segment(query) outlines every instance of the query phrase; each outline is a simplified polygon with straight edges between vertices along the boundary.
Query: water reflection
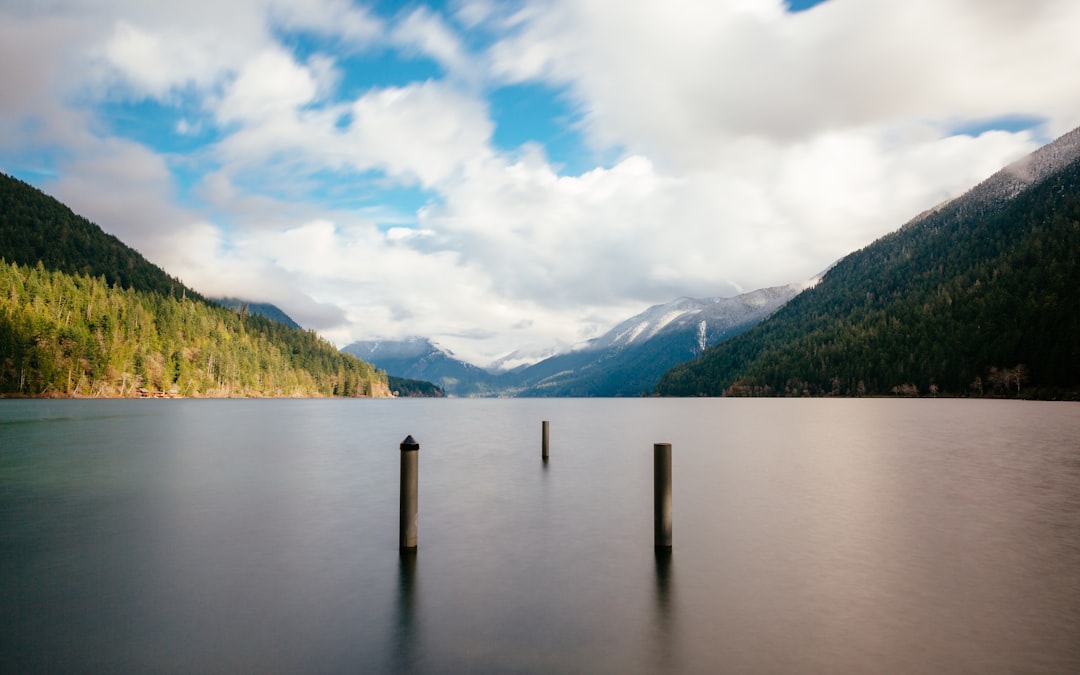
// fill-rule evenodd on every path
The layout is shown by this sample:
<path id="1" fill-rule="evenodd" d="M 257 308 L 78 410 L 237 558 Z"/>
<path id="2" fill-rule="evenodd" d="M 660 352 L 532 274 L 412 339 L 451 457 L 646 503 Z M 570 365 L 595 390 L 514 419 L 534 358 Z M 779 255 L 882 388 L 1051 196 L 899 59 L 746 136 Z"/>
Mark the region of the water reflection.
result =
<path id="1" fill-rule="evenodd" d="M 657 641 L 655 652 L 658 659 L 658 667 L 660 671 L 670 671 L 673 666 L 674 645 L 673 610 L 672 549 L 663 547 L 654 548 L 655 557 L 656 592 L 655 625 L 654 633 Z"/>
<path id="2" fill-rule="evenodd" d="M 416 670 L 419 651 L 416 622 L 416 586 L 417 550 L 399 550 L 399 564 L 397 610 L 395 629 L 395 641 L 394 668 L 395 672 L 412 672 Z"/>
<path id="3" fill-rule="evenodd" d="M 998 401 L 645 400 L 487 401 L 94 402 L 0 401 L 0 423 L 13 417 L 137 411 L 136 420 L 0 426 L 0 606 L 13 608 L 1 616 L 0 672 L 71 671 L 164 672 L 250 671 L 377 672 L 1080 672 L 1080 450 L 1077 406 Z M 396 556 L 397 446 L 403 427 L 442 442 L 427 456 L 425 576 L 421 587 L 416 553 Z M 679 459 L 680 551 L 678 575 L 671 551 L 656 552 L 650 520 L 652 465 L 638 449 L 659 436 L 689 449 Z M 568 440 L 559 446 L 559 467 L 543 463 L 537 476 L 532 428 L 541 406 L 561 405 Z"/>

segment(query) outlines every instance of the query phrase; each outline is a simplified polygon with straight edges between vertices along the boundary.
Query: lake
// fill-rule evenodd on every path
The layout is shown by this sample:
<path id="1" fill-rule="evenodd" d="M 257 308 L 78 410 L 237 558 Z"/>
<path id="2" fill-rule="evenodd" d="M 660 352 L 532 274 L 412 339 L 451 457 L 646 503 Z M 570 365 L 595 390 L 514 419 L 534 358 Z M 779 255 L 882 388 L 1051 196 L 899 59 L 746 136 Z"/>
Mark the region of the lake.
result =
<path id="1" fill-rule="evenodd" d="M 0 672 L 423 672 L 739 673 L 1080 672 L 1080 404 L 981 400 L 536 399 L 524 400 L 0 400 Z M 419 443 L 419 546 L 415 557 L 398 553 L 399 443 L 410 433 Z M 653 549 L 653 442 L 673 444 L 673 550 L 667 557 Z M 541 421 L 550 420 L 550 462 L 541 462 Z"/>

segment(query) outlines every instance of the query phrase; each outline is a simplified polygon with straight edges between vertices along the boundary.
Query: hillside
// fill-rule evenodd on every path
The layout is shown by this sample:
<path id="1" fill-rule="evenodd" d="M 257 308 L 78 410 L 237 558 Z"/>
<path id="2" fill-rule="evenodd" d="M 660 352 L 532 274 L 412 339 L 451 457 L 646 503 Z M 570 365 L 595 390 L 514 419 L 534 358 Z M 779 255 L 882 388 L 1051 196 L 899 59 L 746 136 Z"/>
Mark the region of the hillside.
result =
<path id="1" fill-rule="evenodd" d="M 21 181 L 0 172 L 0 255 L 8 262 L 32 268 L 40 261 L 46 269 L 93 277 L 103 277 L 110 286 L 201 299 L 200 295 L 147 260 L 139 253 L 85 218 L 74 213 L 66 205 Z"/>
<path id="2" fill-rule="evenodd" d="M 914 219 L 901 229 L 844 258 L 826 274 L 819 285 L 797 297 L 760 325 L 667 372 L 656 387 L 661 395 L 1019 395 L 1037 397 L 1076 397 L 1080 384 L 1080 133 L 1079 129 L 1001 171 L 966 194 Z"/>
<path id="3" fill-rule="evenodd" d="M 0 174 L 0 219 L 3 237 L 0 241 L 0 396 L 125 396 L 148 395 L 213 396 L 389 396 L 386 374 L 351 356 L 342 354 L 311 331 L 297 330 L 249 312 L 237 312 L 203 299 L 110 235 L 33 187 Z"/>
<path id="4" fill-rule="evenodd" d="M 268 303 L 255 303 L 236 298 L 210 298 L 213 302 L 242 313 L 246 312 L 258 315 L 277 322 L 294 329 L 302 329 L 302 327 L 286 313 L 275 305 Z"/>

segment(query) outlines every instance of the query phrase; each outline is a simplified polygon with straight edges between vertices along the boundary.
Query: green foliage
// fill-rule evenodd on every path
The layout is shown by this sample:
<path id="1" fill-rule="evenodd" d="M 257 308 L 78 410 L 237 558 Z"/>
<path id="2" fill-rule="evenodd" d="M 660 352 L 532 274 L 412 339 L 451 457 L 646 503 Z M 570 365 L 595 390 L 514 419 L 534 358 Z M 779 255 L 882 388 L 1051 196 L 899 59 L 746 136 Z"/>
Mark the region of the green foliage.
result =
<path id="1" fill-rule="evenodd" d="M 425 381 L 389 376 L 389 387 L 395 396 L 406 397 L 429 397 L 440 398 L 445 396 L 445 392 L 435 384 Z"/>
<path id="2" fill-rule="evenodd" d="M 710 349 L 698 359 L 669 370 L 656 387 L 661 395 L 1020 395 L 1044 397 L 1075 397 L 1080 387 L 1080 164 L 1075 162 L 1008 202 L 959 199 L 840 261 L 815 288 L 806 291 L 754 329 Z"/>
<path id="3" fill-rule="evenodd" d="M 248 302 L 235 298 L 210 298 L 211 301 L 234 310 L 242 314 L 247 313 L 260 315 L 283 324 L 292 328 L 301 329 L 302 327 L 283 311 L 279 308 L 272 304 L 266 303 L 254 303 Z"/>
<path id="4" fill-rule="evenodd" d="M 388 396 L 386 375 L 363 361 L 342 353 L 313 332 L 293 329 L 259 315 L 245 315 L 210 303 L 109 286 L 103 277 L 76 276 L 46 269 L 40 262 L 32 269 L 0 260 L 0 394 L 15 395 L 133 396 L 158 393 L 191 396 Z"/>
<path id="5" fill-rule="evenodd" d="M 251 312 L 237 312 L 205 300 L 132 249 L 50 197 L 16 179 L 0 174 L 0 395 L 43 396 L 126 396 L 154 394 L 197 396 L 388 396 L 387 375 L 353 356 L 342 353 L 310 331 L 299 330 Z"/>

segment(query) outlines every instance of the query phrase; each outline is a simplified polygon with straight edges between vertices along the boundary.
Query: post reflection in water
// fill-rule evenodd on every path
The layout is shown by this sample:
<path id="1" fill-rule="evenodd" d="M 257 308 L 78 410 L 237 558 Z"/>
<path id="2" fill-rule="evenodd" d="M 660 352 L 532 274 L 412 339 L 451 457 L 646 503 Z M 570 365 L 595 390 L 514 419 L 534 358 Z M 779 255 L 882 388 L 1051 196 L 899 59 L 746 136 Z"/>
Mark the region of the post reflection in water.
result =
<path id="1" fill-rule="evenodd" d="M 1080 416 L 1075 403 L 956 399 L 640 399 L 184 401 L 0 400 L 0 672 L 456 672 L 746 673 L 1080 672 Z M 438 440 L 426 484 L 427 543 L 422 579 L 417 554 L 398 551 L 397 457 L 388 452 L 406 427 Z M 671 551 L 656 551 L 650 520 L 648 441 L 670 431 L 680 454 L 678 570 Z M 532 421 L 558 415 L 567 438 L 548 465 L 537 465 Z"/>
<path id="2" fill-rule="evenodd" d="M 664 547 L 655 547 L 656 601 L 654 624 L 654 633 L 656 641 L 655 652 L 658 668 L 662 671 L 669 671 L 674 666 L 673 659 L 674 654 L 673 607 L 672 554 L 672 549 Z"/>
<path id="3" fill-rule="evenodd" d="M 397 609 L 395 629 L 395 640 L 394 667 L 395 672 L 413 672 L 419 663 L 419 647 L 417 637 L 416 618 L 416 583 L 417 553 L 416 549 L 399 551 L 399 567 Z"/>

